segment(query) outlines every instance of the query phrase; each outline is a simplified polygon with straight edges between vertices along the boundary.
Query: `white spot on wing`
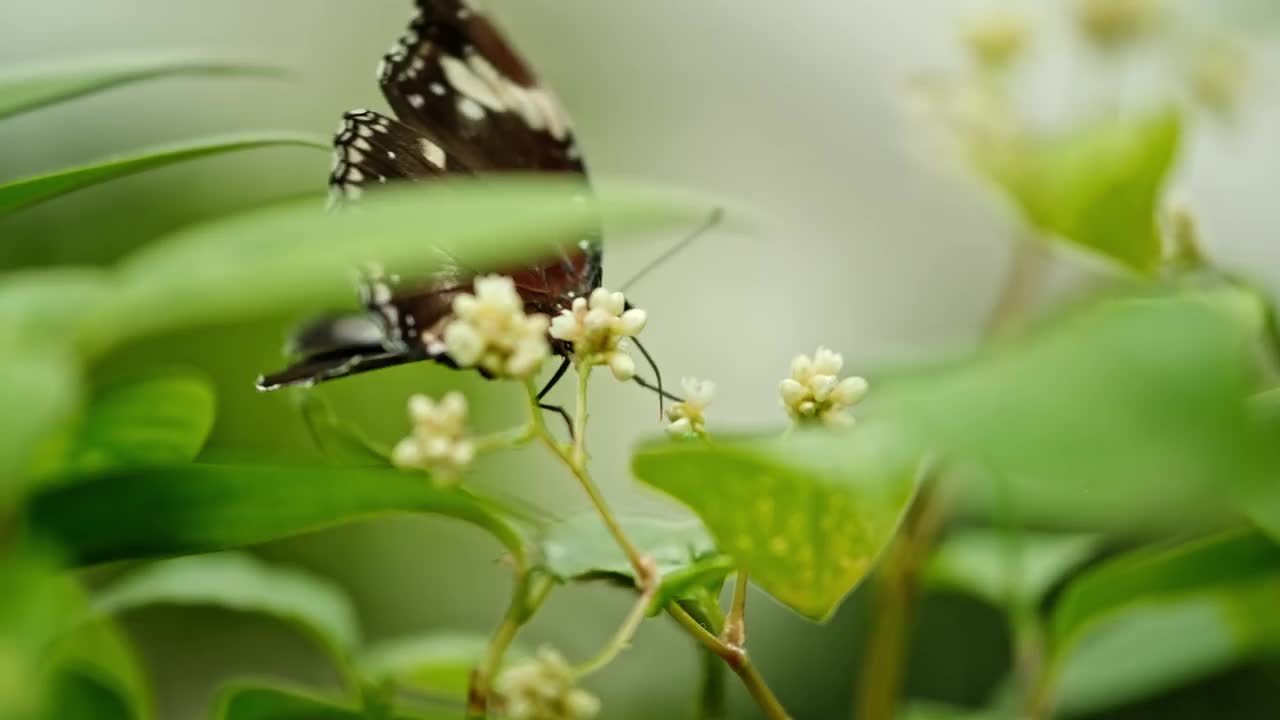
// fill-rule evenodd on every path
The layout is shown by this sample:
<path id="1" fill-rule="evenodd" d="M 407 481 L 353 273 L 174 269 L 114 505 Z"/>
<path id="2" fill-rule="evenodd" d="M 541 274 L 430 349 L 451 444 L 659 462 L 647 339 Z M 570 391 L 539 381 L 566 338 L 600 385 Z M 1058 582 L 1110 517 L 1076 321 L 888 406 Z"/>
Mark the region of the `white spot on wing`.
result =
<path id="1" fill-rule="evenodd" d="M 475 102 L 495 111 L 504 111 L 506 106 L 493 87 L 474 72 L 472 68 L 455 57 L 445 56 L 439 60 L 446 78 L 453 88 Z"/>
<path id="2" fill-rule="evenodd" d="M 414 93 L 407 96 L 407 98 L 411 106 L 420 109 L 425 105 L 425 99 L 423 95 Z"/>
<path id="3" fill-rule="evenodd" d="M 444 169 L 446 162 L 446 155 L 442 148 L 426 138 L 421 138 L 420 143 L 424 157 L 430 164 L 439 169 Z"/>
<path id="4" fill-rule="evenodd" d="M 484 119 L 486 115 L 484 107 L 468 97 L 463 97 L 458 100 L 457 106 L 460 113 L 466 117 L 474 121 L 479 121 Z"/>

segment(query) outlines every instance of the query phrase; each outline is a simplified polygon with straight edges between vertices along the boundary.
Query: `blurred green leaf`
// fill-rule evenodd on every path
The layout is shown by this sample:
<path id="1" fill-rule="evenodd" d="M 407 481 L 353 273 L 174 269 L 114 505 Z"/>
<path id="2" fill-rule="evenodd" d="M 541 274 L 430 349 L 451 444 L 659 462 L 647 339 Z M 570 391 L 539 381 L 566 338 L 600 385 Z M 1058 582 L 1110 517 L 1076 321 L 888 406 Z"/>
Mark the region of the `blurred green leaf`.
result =
<path id="1" fill-rule="evenodd" d="M 968 529 L 951 534 L 936 551 L 925 569 L 925 579 L 932 584 L 969 593 L 1000 608 L 1011 604 L 1036 605 L 1053 586 L 1092 556 L 1100 546 L 1100 538 L 1092 535 L 1065 535 L 1019 531 L 1013 533 L 990 529 Z"/>
<path id="2" fill-rule="evenodd" d="M 643 444 L 633 456 L 633 471 L 643 482 L 676 498 L 698 514 L 723 551 L 730 554 L 764 590 L 806 617 L 819 621 L 828 618 L 843 597 L 862 579 L 892 536 L 913 494 L 920 455 L 917 444 L 906 442 L 895 429 L 869 422 L 848 433 L 813 431 L 797 432 L 785 437 L 717 436 L 715 443 L 660 441 Z"/>
<path id="3" fill-rule="evenodd" d="M 1053 619 L 1052 634 L 1056 645 L 1067 644 L 1090 623 L 1105 615 L 1122 609 L 1128 604 L 1141 602 L 1144 597 L 1186 593 L 1222 585 L 1236 584 L 1280 574 L 1280 547 L 1268 538 L 1254 531 L 1234 531 L 1169 548 L 1137 551 L 1110 561 L 1088 572 L 1070 584 L 1057 605 Z"/>
<path id="4" fill-rule="evenodd" d="M 274 146 L 290 145 L 330 150 L 330 142 L 295 133 L 264 133 L 259 133 L 191 141 L 176 145 L 151 148 L 135 154 L 78 167 L 60 170 L 46 175 L 21 179 L 0 185 L 0 217 L 30 206 L 94 185 L 152 169 L 207 156 Z"/>
<path id="5" fill-rule="evenodd" d="M 1171 109 L 1134 117 L 1115 117 L 1088 124 L 1059 135 L 1019 137 L 1006 142 L 976 144 L 972 152 L 979 167 L 1008 194 L 1032 227 L 1100 254 L 1141 273 L 1152 274 L 1160 263 L 1162 251 L 1156 220 L 1160 190 L 1175 160 L 1181 137 L 1181 120 L 1177 111 Z"/>
<path id="6" fill-rule="evenodd" d="M 188 375 L 170 375 L 111 387 L 100 394 L 91 404 L 69 453 L 66 472 L 84 475 L 113 469 L 170 464 L 194 460 L 205 442 L 214 423 L 215 401 L 213 389 L 205 379 Z"/>
<path id="7" fill-rule="evenodd" d="M 49 701 L 44 717 L 53 720 L 135 720 L 138 716 L 115 686 L 108 680 L 97 673 L 83 668 L 62 668 L 50 679 Z"/>
<path id="8" fill-rule="evenodd" d="M 1236 665 L 1265 650 L 1274 650 L 1280 640 L 1280 621 L 1275 614 L 1275 599 L 1280 592 L 1280 575 L 1265 580 L 1213 590 L 1181 594 L 1149 596 L 1089 625 L 1072 643 L 1060 649 L 1051 666 L 1058 716 L 1067 717 L 1086 715 L 1163 692 Z"/>
<path id="9" fill-rule="evenodd" d="M 395 686 L 423 693 L 430 696 L 465 699 L 472 670 L 479 664 L 488 649 L 489 641 L 488 637 L 455 633 L 435 633 L 426 635 L 400 638 L 380 644 L 366 651 L 360 664 L 364 677 L 375 683 L 392 682 Z M 508 665 L 528 656 L 522 649 L 515 648 L 507 652 L 505 661 Z"/>
<path id="10" fill-rule="evenodd" d="M 1134 533 L 1198 523 L 1204 526 L 1233 512 L 1231 491 L 1277 469 L 1276 444 L 1267 440 L 1245 402 L 1255 382 L 1256 358 L 1250 349 L 1252 320 L 1235 301 L 1247 297 L 1227 290 L 1221 293 L 1145 297 L 1106 301 L 1070 315 L 1026 339 L 990 348 L 966 362 L 887 376 L 876 382 L 860 416 L 887 418 L 926 442 L 928 447 L 974 466 L 949 465 L 948 479 L 956 484 L 956 509 L 992 518 L 1016 517 L 1023 522 L 1076 529 L 1097 527 Z"/>
<path id="11" fill-rule="evenodd" d="M 127 258 L 118 267 L 119 292 L 82 326 L 89 338 L 88 347 L 99 350 L 140 335 L 323 308 L 335 302 L 352 302 L 353 268 L 374 261 L 405 275 L 428 271 L 447 261 L 482 270 L 542 256 L 595 231 L 600 216 L 619 231 L 654 229 L 690 218 L 697 212 L 691 201 L 636 185 L 623 186 L 594 206 L 572 199 L 586 191 L 580 182 L 543 177 L 463 178 L 383 190 L 337 213 L 325 213 L 317 199 L 294 202 L 219 220 L 182 231 Z"/>
<path id="12" fill-rule="evenodd" d="M 1235 531 L 1167 549 L 1142 550 L 1117 558 L 1081 576 L 1068 587 L 1054 613 L 1052 629 L 1051 679 L 1063 715 L 1085 714 L 1150 695 L 1227 667 L 1280 642 L 1280 621 L 1273 612 L 1275 596 L 1280 590 L 1280 547 L 1254 531 Z M 1142 652 L 1140 648 L 1159 648 L 1158 652 Z"/>
<path id="13" fill-rule="evenodd" d="M 657 566 L 661 583 L 651 608 L 654 613 L 697 587 L 718 587 L 734 568 L 731 560 L 718 552 L 702 524 L 696 520 L 675 520 L 652 517 L 620 517 L 619 522 L 636 548 L 653 559 Z M 540 540 L 542 559 L 548 571 L 563 582 L 604 578 L 620 582 L 629 587 L 636 587 L 632 565 L 596 513 L 582 513 L 549 527 Z"/>
<path id="14" fill-rule="evenodd" d="M 447 712 L 442 710 L 403 712 L 388 715 L 365 712 L 340 700 L 324 697 L 309 691 L 277 686 L 261 686 L 239 685 L 223 691 L 213 715 L 214 720 L 456 720 L 462 711 Z"/>
<path id="15" fill-rule="evenodd" d="M 0 415 L 0 513 L 4 512 L 4 506 L 25 490 L 31 478 L 62 460 L 64 448 L 59 441 L 69 430 L 80 407 L 82 392 L 79 368 L 63 354 L 50 352 L 40 353 L 10 347 L 0 357 L 0 397 L 4 398 L 6 412 Z"/>
<path id="16" fill-rule="evenodd" d="M 96 718 L 120 717 L 146 720 L 154 716 L 148 682 L 136 655 L 116 623 L 107 617 L 83 621 L 55 644 L 47 664 L 54 674 L 55 689 L 51 692 L 56 711 L 50 713 L 51 718 Z M 64 581 L 70 586 L 75 582 L 68 578 Z M 81 595 L 77 587 L 75 594 Z"/>
<path id="17" fill-rule="evenodd" d="M 83 96 L 121 85 L 172 75 L 189 75 L 236 76 L 251 75 L 280 76 L 281 71 L 266 66 L 218 60 L 182 59 L 128 60 L 97 58 L 78 60 L 75 64 L 55 67 L 8 67 L 5 77 L 0 77 L 0 118 L 31 110 L 61 101 Z"/>
<path id="18" fill-rule="evenodd" d="M 367 717 L 357 708 L 347 705 L 339 700 L 322 697 L 309 692 L 278 687 L 237 686 L 229 689 L 222 694 L 214 714 L 215 720 L 362 720 Z"/>
<path id="19" fill-rule="evenodd" d="M 296 569 L 266 564 L 248 555 L 237 553 L 221 553 L 161 561 L 130 574 L 98 592 L 93 599 L 94 610 L 106 614 L 116 614 L 153 605 L 214 606 L 237 611 L 267 615 L 291 624 L 319 644 L 345 669 L 353 658 L 360 641 L 357 617 L 349 599 L 341 588 L 327 580 Z"/>
<path id="20" fill-rule="evenodd" d="M 59 573 L 59 568 L 48 548 L 12 543 L 0 557 L 0 649 L 0 716 L 6 720 L 44 720 L 53 689 L 43 663 L 55 641 L 68 630 L 82 609 Z"/>
<path id="21" fill-rule="evenodd" d="M 463 520 L 488 531 L 518 558 L 523 558 L 523 540 L 517 531 L 491 503 L 464 490 L 437 488 L 426 475 L 383 469 L 317 466 L 190 465 L 116 472 L 74 485 L 49 489 L 33 497 L 29 519 L 34 531 L 54 537 L 78 563 L 95 563 L 134 558 L 200 553 L 249 545 L 386 514 L 412 512 L 437 514 Z"/>
<path id="22" fill-rule="evenodd" d="M 20 270 L 0 275 L 0 342 L 9 347 L 40 347 L 63 348 L 73 343 L 89 309 L 101 305 L 110 295 L 112 288 L 109 274 L 100 268 L 58 267 Z"/>
<path id="23" fill-rule="evenodd" d="M 912 700 L 897 716 L 898 720 L 1004 720 L 1005 716 L 997 713 L 958 707 L 931 702 Z"/>

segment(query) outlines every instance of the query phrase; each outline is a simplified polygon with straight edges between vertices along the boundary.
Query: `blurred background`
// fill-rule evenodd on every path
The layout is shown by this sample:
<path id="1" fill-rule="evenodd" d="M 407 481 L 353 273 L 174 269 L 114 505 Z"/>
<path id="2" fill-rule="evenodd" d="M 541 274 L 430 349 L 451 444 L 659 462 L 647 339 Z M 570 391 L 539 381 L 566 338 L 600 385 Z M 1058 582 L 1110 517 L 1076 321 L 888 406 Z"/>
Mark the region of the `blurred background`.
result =
<path id="1" fill-rule="evenodd" d="M 951 0 L 703 1 L 488 0 L 486 7 L 564 100 L 593 173 L 653 180 L 723 198 L 731 220 L 645 279 L 631 294 L 651 314 L 645 340 L 669 378 L 695 374 L 720 384 L 712 421 L 749 427 L 782 423 L 775 390 L 793 355 L 826 344 L 844 353 L 850 370 L 974 343 L 1000 283 L 1017 223 L 998 199 L 964 172 L 912 99 L 913 77 L 962 72 L 971 59 L 960 37 L 968 19 L 1000 4 Z M 143 84 L 9 120 L 0 126 L 0 179 L 31 174 L 133 148 L 244 129 L 289 129 L 328 134 L 347 108 L 383 108 L 373 70 L 410 17 L 410 0 L 62 0 L 0 0 L 0 67 L 94 55 L 207 54 L 277 63 L 297 72 L 287 80 L 183 79 Z M 1207 250 L 1220 263 L 1280 291 L 1280 211 L 1273 177 L 1280 160 L 1280 19 L 1268 2 L 1170 2 L 1173 30 L 1122 60 L 1104 58 L 1073 33 L 1070 2 L 1007 3 L 1030 14 L 1034 41 L 1016 92 L 1027 114 L 1049 125 L 1092 104 L 1156 102 L 1173 94 L 1170 46 L 1225 32 L 1249 60 L 1232 110 L 1194 121 L 1173 184 L 1204 222 Z M 323 193 L 330 158 L 310 149 L 270 149 L 181 165 L 87 191 L 0 221 L 0 267 L 108 262 L 180 225 L 288 196 Z M 337 529 L 261 548 L 261 555 L 333 577 L 354 595 L 367 636 L 373 641 L 431 628 L 487 632 L 499 619 L 509 583 L 495 543 L 464 526 L 436 519 L 395 518 Z M 279 366 L 282 341 L 297 316 L 167 337 L 125 348 L 95 371 L 104 379 L 172 364 L 200 368 L 217 382 L 220 409 L 207 457 L 319 459 L 286 395 L 253 392 L 256 374 Z M 308 682 L 334 682 L 322 658 L 281 626 L 213 611 L 147 610 L 126 618 L 154 679 L 162 719 L 203 718 L 213 691 L 229 677 L 264 672 Z M 752 653 L 782 700 L 797 718 L 847 717 L 866 606 L 860 590 L 829 625 L 813 626 L 761 595 L 752 596 Z M 908 694 L 974 705 L 988 696 L 1007 668 L 1007 636 L 997 611 L 960 596 L 926 597 L 916 630 Z M 688 716 L 699 662 L 687 638 L 661 621 L 646 623 L 633 650 L 592 681 L 612 719 Z M 404 433 L 404 397 L 457 386 L 476 404 L 476 423 L 490 429 L 508 426 L 521 412 L 519 398 L 470 376 L 417 365 L 355 378 L 324 388 L 343 415 L 387 441 Z M 599 379 L 590 442 L 600 480 L 620 508 L 665 512 L 672 506 L 633 485 L 627 473 L 628 450 L 636 438 L 659 431 L 652 395 Z M 527 646 L 553 641 L 570 658 L 586 657 L 609 635 L 631 600 L 624 591 L 577 585 L 557 592 L 524 637 Z M 1232 717 L 1273 717 L 1280 667 L 1250 666 L 1109 717 L 1203 717 L 1228 696 L 1238 705 Z M 579 491 L 534 449 L 526 455 L 485 461 L 475 481 L 485 488 L 561 509 L 583 506 Z M 606 254 L 606 285 L 619 285 L 677 237 L 621 245 Z M 1053 269 L 1059 290 L 1106 275 L 1099 263 L 1064 252 Z M 757 712 L 734 685 L 735 718 Z"/>

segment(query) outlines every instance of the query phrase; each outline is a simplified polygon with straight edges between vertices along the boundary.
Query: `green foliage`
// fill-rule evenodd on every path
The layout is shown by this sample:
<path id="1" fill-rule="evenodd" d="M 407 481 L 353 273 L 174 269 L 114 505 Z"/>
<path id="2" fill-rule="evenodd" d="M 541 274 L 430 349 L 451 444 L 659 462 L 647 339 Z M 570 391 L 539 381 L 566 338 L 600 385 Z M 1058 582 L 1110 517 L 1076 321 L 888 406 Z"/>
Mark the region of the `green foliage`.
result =
<path id="1" fill-rule="evenodd" d="M 0 509 L 23 492 L 38 469 L 56 465 L 63 453 L 62 445 L 80 407 L 83 392 L 82 383 L 76 363 L 62 353 L 30 351 L 13 347 L 0 358 L 0 393 L 11 410 L 0 415 Z"/>
<path id="2" fill-rule="evenodd" d="M 524 556 L 522 537 L 493 504 L 462 489 L 439 489 L 425 475 L 384 469 L 323 466 L 215 465 L 190 464 L 167 467 L 112 472 L 69 486 L 49 489 L 33 497 L 29 518 L 35 531 L 57 540 L 78 563 L 99 563 L 124 559 L 208 552 L 258 543 L 380 515 L 409 512 L 438 514 L 472 523 L 490 532 L 517 558 Z"/>
<path id="3" fill-rule="evenodd" d="M 962 463 L 951 473 L 959 509 L 999 520 L 1012 513 L 1025 523 L 1138 532 L 1212 522 L 1231 511 L 1232 492 L 1275 467 L 1274 445 L 1267 442 L 1244 402 L 1255 383 L 1249 337 L 1254 318 L 1240 312 L 1241 294 L 1228 293 L 1137 297 L 1104 302 L 1067 317 L 1026 339 L 990 349 L 965 362 L 884 377 L 863 415 L 889 418 L 926 442 L 926 446 Z M 964 473 L 966 463 L 980 469 Z"/>
<path id="4" fill-rule="evenodd" d="M 363 676 L 369 681 L 378 685 L 389 682 L 393 686 L 437 697 L 465 699 L 471 672 L 479 663 L 488 647 L 488 639 L 478 636 L 447 632 L 399 638 L 382 643 L 366 651 L 360 663 Z M 528 655 L 517 648 L 507 651 L 508 663 L 517 662 Z"/>
<path id="5" fill-rule="evenodd" d="M 247 135 L 191 141 L 177 145 L 153 148 L 125 157 L 58 171 L 37 177 L 25 178 L 0 185 L 0 217 L 30 206 L 91 186 L 172 164 L 208 156 L 274 146 L 301 146 L 329 150 L 329 143 L 296 133 L 256 133 Z"/>
<path id="6" fill-rule="evenodd" d="M 978 166 L 1009 195 L 1031 227 L 1092 251 L 1140 273 L 1153 274 L 1163 255 L 1156 219 L 1160 192 L 1176 156 L 1182 134 L 1179 114 L 1171 109 L 1140 116 L 1111 118 L 1089 123 L 1057 135 L 1022 134 L 1002 142 L 975 144 L 970 150 Z"/>
<path id="7" fill-rule="evenodd" d="M 179 463 L 194 460 L 205 442 L 213 426 L 215 398 L 210 384 L 201 377 L 174 374 L 110 387 L 101 392 L 91 404 L 71 445 L 63 472 L 82 476 L 110 470 Z"/>
<path id="8" fill-rule="evenodd" d="M 344 593 L 329 582 L 294 569 L 268 566 L 247 555 L 226 553 L 175 559 L 156 564 L 134 573 L 97 594 L 93 604 L 98 612 L 114 614 L 152 605 L 207 605 L 272 616 L 291 624 L 312 638 L 343 666 L 352 657 L 359 642 L 358 626 L 354 611 Z"/>
<path id="9" fill-rule="evenodd" d="M 7 68 L 6 76 L 0 79 L 0 120 L 8 116 L 126 84 L 173 75 L 240 76 L 248 75 L 281 76 L 280 71 L 269 67 L 241 62 L 201 59 L 117 60 L 99 58 L 56 67 Z"/>
<path id="10" fill-rule="evenodd" d="M 726 576 L 735 568 L 731 560 L 718 552 L 702 524 L 695 520 L 672 520 L 653 517 L 619 517 L 624 533 L 639 550 L 655 562 L 661 582 L 651 607 L 652 613 L 661 610 L 668 602 L 687 597 L 700 587 L 718 591 Z M 634 569 L 596 513 L 573 516 L 550 527 L 540 539 L 541 560 L 550 573 L 563 582 L 576 580 L 609 579 L 636 588 Z"/>
<path id="11" fill-rule="evenodd" d="M 1254 532 L 1233 532 L 1165 550 L 1143 550 L 1114 560 L 1080 577 L 1069 587 L 1053 616 L 1050 686 L 1064 715 L 1085 714 L 1153 694 L 1234 665 L 1280 643 L 1280 624 L 1271 610 L 1280 580 L 1280 547 Z M 1141 653 L 1141 662 L 1133 661 L 1138 648 L 1159 649 Z"/>
<path id="12" fill-rule="evenodd" d="M 117 717 L 145 720 L 153 716 L 149 686 L 140 663 L 121 631 L 111 619 L 86 619 L 55 642 L 46 665 L 50 669 L 55 686 L 49 694 L 54 707 L 46 713 L 53 718 L 110 718 Z"/>
<path id="13" fill-rule="evenodd" d="M 277 687 L 239 686 L 228 689 L 224 693 L 214 714 L 214 720 L 359 720 L 368 717 L 357 708 L 348 705 L 338 700 L 322 697 L 308 692 Z"/>
<path id="14" fill-rule="evenodd" d="M 41 672 L 47 651 L 67 629 L 78 608 L 76 599 L 57 576 L 55 558 L 44 548 L 21 546 L 8 548 L 0 558 L 0 587 L 6 590 L 0 594 L 0 707 L 6 720 L 33 720 L 43 717 L 42 706 L 50 697 L 50 676 Z"/>
<path id="15" fill-rule="evenodd" d="M 970 529 L 951 534 L 936 551 L 925 570 L 924 578 L 933 585 L 969 593 L 995 606 L 1018 605 L 1034 606 L 1066 575 L 1089 559 L 1098 549 L 1100 537 L 1092 535 L 1074 535 L 980 529 Z"/>
<path id="16" fill-rule="evenodd" d="M 718 436 L 714 443 L 667 441 L 644 444 L 633 457 L 633 470 L 643 482 L 678 499 L 699 515 L 723 552 L 730 554 L 762 588 L 802 615 L 818 621 L 828 618 L 843 597 L 862 579 L 893 534 L 914 491 L 919 453 L 890 428 L 869 424 L 847 434 L 821 431 L 799 432 L 784 438 Z"/>

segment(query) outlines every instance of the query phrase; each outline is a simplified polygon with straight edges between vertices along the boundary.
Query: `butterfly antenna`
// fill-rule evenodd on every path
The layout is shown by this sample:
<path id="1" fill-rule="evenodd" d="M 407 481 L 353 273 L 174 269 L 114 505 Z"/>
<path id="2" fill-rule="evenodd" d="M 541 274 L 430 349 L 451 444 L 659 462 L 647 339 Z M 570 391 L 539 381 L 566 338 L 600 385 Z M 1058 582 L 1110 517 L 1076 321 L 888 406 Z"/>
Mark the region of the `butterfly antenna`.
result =
<path id="1" fill-rule="evenodd" d="M 670 399 L 676 402 L 683 402 L 681 398 L 665 391 L 660 370 L 650 354 L 636 338 L 631 338 L 655 374 L 656 386 L 649 383 L 639 376 L 633 377 L 634 381 L 642 387 L 655 392 L 659 399 L 659 416 L 660 420 L 665 414 L 664 400 Z"/>
<path id="2" fill-rule="evenodd" d="M 707 220 L 689 235 L 668 249 L 637 272 L 621 287 L 621 291 L 625 292 L 652 271 L 682 251 L 703 235 L 718 226 L 723 219 L 724 213 L 723 208 L 714 208 Z"/>

